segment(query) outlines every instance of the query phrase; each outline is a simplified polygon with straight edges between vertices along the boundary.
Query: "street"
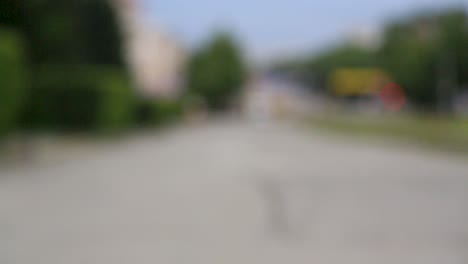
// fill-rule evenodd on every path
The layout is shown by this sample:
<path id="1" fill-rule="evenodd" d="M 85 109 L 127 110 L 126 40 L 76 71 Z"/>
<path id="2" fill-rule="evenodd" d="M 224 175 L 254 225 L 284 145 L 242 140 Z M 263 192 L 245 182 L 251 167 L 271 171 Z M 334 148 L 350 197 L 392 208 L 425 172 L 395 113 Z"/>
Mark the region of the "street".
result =
<path id="1" fill-rule="evenodd" d="M 0 264 L 117 264 L 121 263 L 202 264 L 323 263 L 372 264 L 464 264 L 468 263 L 468 163 L 465 158 L 419 149 L 413 146 L 383 142 L 354 141 L 350 138 L 328 136 L 301 125 L 292 123 L 268 123 L 260 124 L 231 120 L 219 120 L 196 126 L 180 126 L 157 134 L 126 138 L 117 144 L 91 147 L 69 157 L 65 151 L 57 161 L 50 160 L 17 167 L 0 168 Z"/>

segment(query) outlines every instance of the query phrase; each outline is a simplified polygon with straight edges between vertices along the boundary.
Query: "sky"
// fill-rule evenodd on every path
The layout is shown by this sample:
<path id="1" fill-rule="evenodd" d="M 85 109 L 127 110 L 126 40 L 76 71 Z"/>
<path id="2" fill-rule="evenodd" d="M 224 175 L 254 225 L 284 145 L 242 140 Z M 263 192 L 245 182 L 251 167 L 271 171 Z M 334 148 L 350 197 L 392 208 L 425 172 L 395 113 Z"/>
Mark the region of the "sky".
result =
<path id="1" fill-rule="evenodd" d="M 320 50 L 348 36 L 353 32 L 364 32 L 368 34 L 374 34 L 382 30 L 383 24 L 391 19 L 423 10 L 455 6 L 461 6 L 468 9 L 468 0 L 319 0 L 215 0 L 140 0 L 146 17 L 154 23 L 162 26 L 190 47 L 194 47 L 206 39 L 216 30 L 228 30 L 233 32 L 249 56 L 254 60 L 259 61 L 270 60 L 275 58 Z"/>

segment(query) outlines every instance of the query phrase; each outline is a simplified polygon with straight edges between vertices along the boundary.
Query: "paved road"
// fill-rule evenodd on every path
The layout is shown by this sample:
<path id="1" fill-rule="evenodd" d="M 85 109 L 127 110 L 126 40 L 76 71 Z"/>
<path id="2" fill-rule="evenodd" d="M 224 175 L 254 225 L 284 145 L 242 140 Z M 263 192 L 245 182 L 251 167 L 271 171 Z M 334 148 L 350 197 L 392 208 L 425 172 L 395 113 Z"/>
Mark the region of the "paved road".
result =
<path id="1" fill-rule="evenodd" d="M 377 143 L 354 143 L 346 139 L 331 138 L 291 125 L 260 125 L 223 121 L 196 127 L 168 131 L 156 136 L 147 135 L 125 140 L 115 145 L 86 150 L 67 159 L 67 153 L 58 161 L 0 170 L 0 264 L 75 264 L 162 263 L 166 264 L 273 263 L 334 263 L 468 264 L 468 163 L 464 159 L 425 152 L 408 147 Z"/>

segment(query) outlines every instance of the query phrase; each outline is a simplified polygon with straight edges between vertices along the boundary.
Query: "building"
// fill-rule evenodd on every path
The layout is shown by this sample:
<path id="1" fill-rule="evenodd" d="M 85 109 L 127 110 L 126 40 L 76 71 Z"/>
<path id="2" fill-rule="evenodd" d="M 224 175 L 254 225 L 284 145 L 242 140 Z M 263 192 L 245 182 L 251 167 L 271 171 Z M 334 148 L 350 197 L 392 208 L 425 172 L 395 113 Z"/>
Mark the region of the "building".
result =
<path id="1" fill-rule="evenodd" d="M 186 53 L 180 42 L 171 35 L 163 28 L 148 22 L 142 14 L 138 0 L 116 0 L 117 8 L 121 18 L 126 46 L 126 56 L 136 85 L 143 96 L 150 97 L 177 97 L 183 88 L 183 73 L 186 60 Z"/>

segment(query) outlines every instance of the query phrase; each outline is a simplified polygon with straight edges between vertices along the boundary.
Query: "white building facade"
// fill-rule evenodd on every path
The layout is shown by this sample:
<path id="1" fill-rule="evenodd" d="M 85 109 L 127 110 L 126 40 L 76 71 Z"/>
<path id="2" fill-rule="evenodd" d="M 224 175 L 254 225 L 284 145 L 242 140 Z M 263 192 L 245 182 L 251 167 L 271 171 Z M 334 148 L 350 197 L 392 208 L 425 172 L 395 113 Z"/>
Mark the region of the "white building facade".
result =
<path id="1" fill-rule="evenodd" d="M 183 88 L 184 84 L 184 71 L 186 60 L 186 52 L 179 42 L 161 27 L 158 27 L 144 19 L 137 0 L 117 0 L 117 9 L 121 18 L 126 50 L 126 56 L 135 84 L 138 88 L 140 93 L 146 97 L 177 97 Z"/>

